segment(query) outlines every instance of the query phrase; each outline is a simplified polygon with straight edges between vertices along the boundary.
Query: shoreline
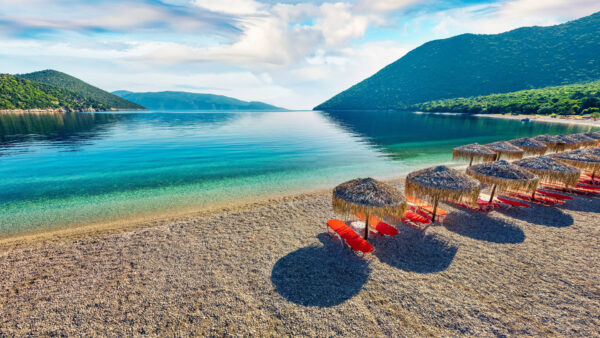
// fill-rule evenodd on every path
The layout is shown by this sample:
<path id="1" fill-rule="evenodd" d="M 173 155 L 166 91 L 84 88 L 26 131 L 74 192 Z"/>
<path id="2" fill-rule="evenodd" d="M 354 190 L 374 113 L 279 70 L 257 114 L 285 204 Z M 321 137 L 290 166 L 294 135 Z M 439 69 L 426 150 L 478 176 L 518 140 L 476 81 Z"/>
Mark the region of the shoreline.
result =
<path id="1" fill-rule="evenodd" d="M 514 115 L 504 114 L 506 115 L 498 114 L 473 114 L 473 116 L 482 117 L 502 119 L 513 120 L 521 120 L 527 118 L 531 121 L 537 121 L 544 122 L 565 124 L 578 125 L 590 126 L 600 128 L 600 119 L 595 121 L 591 120 L 562 119 L 558 117 L 556 118 L 552 118 L 548 116 L 535 116 L 522 114 L 518 115 Z"/>
<path id="2" fill-rule="evenodd" d="M 600 319 L 595 315 L 600 294 L 595 276 L 600 266 L 600 229 L 594 226 L 600 199 L 578 196 L 563 206 L 552 208 L 535 205 L 523 210 L 507 209 L 485 214 L 443 203 L 441 207 L 450 213 L 442 224 L 419 230 L 398 224 L 399 235 L 392 237 L 371 236 L 374 253 L 361 257 L 354 256 L 333 237 L 327 235 L 326 220 L 340 217 L 332 210 L 330 190 L 291 196 L 191 215 L 184 218 L 168 219 L 121 231 L 107 229 L 41 239 L 0 244 L 0 271 L 0 335 L 63 335 L 244 336 L 257 334 L 272 336 L 384 336 L 529 335 L 538 336 L 593 335 L 600 326 Z M 403 190 L 404 180 L 389 181 L 395 188 Z"/>
<path id="3" fill-rule="evenodd" d="M 88 112 L 86 113 L 121 111 L 144 111 L 148 109 L 129 109 L 121 108 L 99 109 L 91 108 L 87 109 L 77 110 L 69 110 L 62 108 L 48 108 L 44 109 L 40 108 L 28 109 L 0 109 L 0 114 L 37 114 L 41 115 L 44 114 L 58 114 L 77 113 L 81 113 Z"/>

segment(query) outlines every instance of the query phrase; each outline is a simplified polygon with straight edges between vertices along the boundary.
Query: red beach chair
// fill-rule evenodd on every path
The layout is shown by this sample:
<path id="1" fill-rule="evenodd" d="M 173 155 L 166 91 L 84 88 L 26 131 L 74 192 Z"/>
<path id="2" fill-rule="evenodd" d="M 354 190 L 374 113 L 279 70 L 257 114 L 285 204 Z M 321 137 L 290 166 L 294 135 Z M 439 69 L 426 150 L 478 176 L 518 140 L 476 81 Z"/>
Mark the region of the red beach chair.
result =
<path id="1" fill-rule="evenodd" d="M 515 201 L 499 196 L 497 197 L 496 197 L 499 201 L 505 204 L 515 207 L 525 207 L 529 208 L 530 206 L 530 205 L 523 203 Z"/>
<path id="2" fill-rule="evenodd" d="M 374 227 L 377 232 L 383 235 L 390 236 L 394 236 L 398 234 L 398 230 L 392 226 L 384 222 L 378 218 L 374 216 L 370 216 L 369 219 L 369 224 Z M 355 213 L 356 216 L 364 222 L 366 219 L 363 213 Z"/>
<path id="3" fill-rule="evenodd" d="M 352 250 L 356 252 L 367 253 L 373 252 L 373 246 L 364 239 L 359 237 L 358 234 L 349 227 L 341 220 L 334 219 L 328 221 L 327 224 L 332 230 L 336 232 L 339 236 Z"/>
<path id="4" fill-rule="evenodd" d="M 404 214 L 404 218 L 405 218 L 415 223 L 423 224 L 427 224 L 430 223 L 431 219 L 427 217 L 418 214 L 410 210 L 407 210 Z"/>
<path id="5" fill-rule="evenodd" d="M 555 193 L 549 192 L 542 190 L 536 190 L 536 193 L 539 194 L 562 200 L 573 200 L 573 197 L 566 195 Z"/>
<path id="6" fill-rule="evenodd" d="M 431 219 L 433 212 L 433 206 L 426 202 L 422 200 L 412 196 L 406 196 L 407 201 L 411 209 L 421 215 L 430 219 Z M 440 220 L 449 214 L 446 210 L 442 209 L 438 206 L 436 213 L 436 217 Z"/>

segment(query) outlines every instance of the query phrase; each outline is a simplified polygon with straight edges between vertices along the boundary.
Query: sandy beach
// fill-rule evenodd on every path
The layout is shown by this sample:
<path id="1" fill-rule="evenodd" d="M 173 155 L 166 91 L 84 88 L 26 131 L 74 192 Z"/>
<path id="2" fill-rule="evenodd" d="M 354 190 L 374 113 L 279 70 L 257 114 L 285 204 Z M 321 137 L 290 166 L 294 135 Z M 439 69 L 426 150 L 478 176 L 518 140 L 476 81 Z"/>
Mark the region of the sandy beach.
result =
<path id="1" fill-rule="evenodd" d="M 582 125 L 595 127 L 600 128 L 600 119 L 596 120 L 571 119 L 561 118 L 552 118 L 549 116 L 539 116 L 520 114 L 521 115 L 497 114 L 474 114 L 474 116 L 483 117 L 505 119 L 516 120 L 529 119 L 532 121 L 537 121 L 554 123 Z"/>
<path id="2" fill-rule="evenodd" d="M 325 232 L 325 222 L 334 216 L 329 191 L 284 197 L 239 207 L 226 208 L 124 228 L 97 227 L 81 231 L 64 231 L 3 240 L 0 244 L 0 335 L 194 335 L 211 336 L 234 335 L 390 336 L 523 335 L 594 336 L 600 329 L 600 224 L 597 220 L 600 198 L 578 197 L 559 208 L 534 206 L 530 209 L 513 209 L 484 214 L 443 205 L 450 212 L 442 226 L 432 226 L 423 231 L 399 225 L 400 234 L 392 238 L 372 238 L 375 253 L 364 258 L 355 257 Z M 391 182 L 402 190 L 403 180 Z"/>

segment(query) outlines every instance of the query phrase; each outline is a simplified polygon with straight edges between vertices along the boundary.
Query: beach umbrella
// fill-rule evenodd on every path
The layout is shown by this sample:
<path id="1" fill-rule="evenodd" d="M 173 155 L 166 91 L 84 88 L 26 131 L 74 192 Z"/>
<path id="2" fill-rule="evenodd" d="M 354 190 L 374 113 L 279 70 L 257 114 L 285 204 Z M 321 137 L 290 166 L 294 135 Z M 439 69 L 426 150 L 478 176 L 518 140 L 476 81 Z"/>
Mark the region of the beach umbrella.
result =
<path id="1" fill-rule="evenodd" d="M 509 141 L 508 142 L 524 151 L 524 155 L 544 155 L 548 149 L 547 145 L 542 142 L 534 140 L 533 138 L 526 137 L 520 138 Z"/>
<path id="2" fill-rule="evenodd" d="M 590 148 L 585 150 L 585 151 L 593 156 L 600 157 L 600 147 L 594 147 Z"/>
<path id="3" fill-rule="evenodd" d="M 564 141 L 566 150 L 574 150 L 580 148 L 582 144 L 580 141 L 574 138 L 569 135 L 557 135 L 556 137 Z"/>
<path id="4" fill-rule="evenodd" d="M 576 185 L 579 179 L 581 172 L 578 168 L 559 161 L 547 156 L 540 156 L 538 157 L 532 157 L 513 162 L 513 164 L 525 169 L 539 176 L 541 180 L 543 180 L 554 183 L 563 183 L 566 185 Z"/>
<path id="5" fill-rule="evenodd" d="M 523 189 L 534 192 L 537 188 L 539 181 L 539 177 L 533 173 L 526 170 L 518 166 L 509 163 L 503 160 L 493 162 L 475 165 L 468 168 L 466 172 L 483 183 L 493 185 L 490 200 L 490 204 L 493 200 L 494 194 L 497 188 L 504 190 L 509 188 L 518 189 Z"/>
<path id="6" fill-rule="evenodd" d="M 496 160 L 500 160 L 501 156 L 507 159 L 521 159 L 524 154 L 524 150 L 508 142 L 504 141 L 499 141 L 501 142 L 496 142 L 484 145 L 493 151 L 497 154 Z"/>
<path id="7" fill-rule="evenodd" d="M 564 140 L 555 136 L 545 135 L 540 135 L 532 138 L 534 139 L 532 140 L 538 141 L 543 143 L 548 147 L 547 149 L 551 151 L 556 152 L 564 151 L 566 148 L 566 144 Z"/>
<path id="8" fill-rule="evenodd" d="M 493 161 L 496 157 L 496 153 L 490 149 L 477 143 L 465 145 L 453 149 L 453 159 L 461 158 L 470 160 L 469 166 L 471 166 L 474 159 L 477 160 L 481 160 L 485 162 Z"/>
<path id="9" fill-rule="evenodd" d="M 584 170 L 592 170 L 592 180 L 594 179 L 596 171 L 600 170 L 600 157 L 594 155 L 587 150 L 575 150 L 572 151 L 554 154 L 550 155 L 554 158 L 560 161 L 571 165 Z"/>
<path id="10" fill-rule="evenodd" d="M 573 135 L 568 135 L 567 137 L 576 141 L 579 142 L 580 146 L 583 147 L 591 147 L 596 146 L 598 142 L 596 139 L 589 137 L 584 134 L 571 134 Z"/>
<path id="11" fill-rule="evenodd" d="M 438 166 L 411 172 L 406 179 L 405 190 L 406 194 L 430 201 L 433 205 L 433 218 L 434 222 L 439 200 L 447 200 L 459 203 L 465 202 L 475 205 L 480 192 L 481 185 L 478 181 L 456 170 L 443 166 Z"/>
<path id="12" fill-rule="evenodd" d="M 596 140 L 598 144 L 599 142 L 600 144 L 600 132 L 588 132 L 583 134 L 588 137 Z"/>
<path id="13" fill-rule="evenodd" d="M 357 213 L 366 213 L 366 219 L 364 239 L 368 238 L 370 216 L 376 216 L 380 218 L 394 217 L 401 218 L 406 210 L 407 204 L 406 199 L 402 193 L 398 190 L 389 185 L 372 178 L 358 178 L 343 183 L 334 188 L 332 198 L 332 205 L 335 212 L 351 216 Z"/>

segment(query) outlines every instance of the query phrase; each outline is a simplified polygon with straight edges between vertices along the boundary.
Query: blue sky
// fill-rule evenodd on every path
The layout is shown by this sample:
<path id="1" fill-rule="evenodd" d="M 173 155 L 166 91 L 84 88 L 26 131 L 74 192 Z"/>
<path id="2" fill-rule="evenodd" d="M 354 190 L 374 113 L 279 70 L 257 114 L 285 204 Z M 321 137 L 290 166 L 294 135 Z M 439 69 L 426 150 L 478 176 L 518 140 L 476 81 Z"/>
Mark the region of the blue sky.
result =
<path id="1" fill-rule="evenodd" d="M 467 32 L 485 34 L 502 32 L 521 26 L 557 24 L 600 11 L 600 0 L 441 0 L 355 0 L 328 1 L 194 0 L 0 0 L 0 73 L 23 73 L 50 68 L 68 73 L 109 91 L 121 89 L 140 91 L 180 90 L 228 95 L 246 100 L 258 100 L 293 109 L 309 109 L 340 91 L 367 77 L 422 43 Z"/>

